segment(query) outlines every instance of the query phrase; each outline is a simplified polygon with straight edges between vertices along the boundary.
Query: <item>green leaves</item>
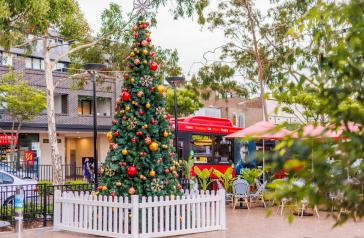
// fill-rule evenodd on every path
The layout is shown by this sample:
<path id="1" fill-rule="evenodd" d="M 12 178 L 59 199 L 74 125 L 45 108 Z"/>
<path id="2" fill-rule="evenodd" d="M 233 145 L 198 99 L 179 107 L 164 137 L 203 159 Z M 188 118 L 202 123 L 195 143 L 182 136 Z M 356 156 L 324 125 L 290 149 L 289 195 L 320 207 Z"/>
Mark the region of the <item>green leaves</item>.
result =
<path id="1" fill-rule="evenodd" d="M 16 122 L 21 123 L 24 121 L 32 120 L 36 116 L 44 110 L 46 109 L 46 100 L 45 93 L 41 91 L 36 88 L 29 85 L 27 81 L 23 80 L 22 76 L 17 74 L 13 71 L 8 71 L 0 80 L 0 103 L 1 107 L 5 109 Z"/>
<path id="2" fill-rule="evenodd" d="M 198 95 L 193 91 L 183 87 L 181 88 L 177 88 L 177 99 L 178 113 L 178 117 L 188 116 L 203 106 L 203 105 L 200 101 Z M 168 88 L 167 91 L 166 95 L 167 105 L 167 112 L 172 115 L 174 115 L 174 92 L 172 88 Z"/>

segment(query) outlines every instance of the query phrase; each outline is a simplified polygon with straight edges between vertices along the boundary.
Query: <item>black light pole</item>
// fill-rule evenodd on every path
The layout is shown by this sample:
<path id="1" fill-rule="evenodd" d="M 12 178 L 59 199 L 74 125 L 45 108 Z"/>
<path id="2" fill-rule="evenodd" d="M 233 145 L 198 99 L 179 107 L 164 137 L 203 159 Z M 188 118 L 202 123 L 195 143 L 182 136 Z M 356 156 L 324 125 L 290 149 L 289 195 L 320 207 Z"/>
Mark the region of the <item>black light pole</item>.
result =
<path id="1" fill-rule="evenodd" d="M 88 64 L 84 64 L 84 69 L 90 74 L 92 78 L 93 90 L 93 135 L 94 165 L 94 174 L 95 190 L 97 190 L 98 184 L 98 166 L 97 145 L 97 121 L 96 100 L 96 79 L 97 71 L 101 70 L 107 67 L 103 64 L 90 63 Z"/>
<path id="2" fill-rule="evenodd" d="M 184 82 L 185 78 L 183 77 L 166 77 L 167 82 L 174 88 L 174 105 L 175 123 L 175 147 L 177 156 L 178 158 L 178 115 L 177 98 L 176 87 L 180 84 Z"/>

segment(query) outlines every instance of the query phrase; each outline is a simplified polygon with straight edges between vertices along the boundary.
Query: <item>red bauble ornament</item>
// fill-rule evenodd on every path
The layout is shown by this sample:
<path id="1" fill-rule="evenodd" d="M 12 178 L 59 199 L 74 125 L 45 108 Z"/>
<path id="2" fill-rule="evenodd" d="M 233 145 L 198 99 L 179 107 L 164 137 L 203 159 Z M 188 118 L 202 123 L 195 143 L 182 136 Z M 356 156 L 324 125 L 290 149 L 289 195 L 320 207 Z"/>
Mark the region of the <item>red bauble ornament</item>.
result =
<path id="1" fill-rule="evenodd" d="M 154 62 L 151 62 L 150 66 L 150 70 L 155 71 L 158 69 L 158 64 L 157 63 L 153 61 Z"/>
<path id="2" fill-rule="evenodd" d="M 151 120 L 151 124 L 155 125 L 156 124 L 156 120 L 154 118 Z"/>
<path id="3" fill-rule="evenodd" d="M 138 32 L 134 32 L 134 34 L 133 34 L 135 39 L 138 38 Z"/>
<path id="4" fill-rule="evenodd" d="M 128 80 L 129 79 L 129 75 L 127 74 L 128 73 L 124 74 L 124 80 Z"/>
<path id="5" fill-rule="evenodd" d="M 110 192 L 110 194 L 113 198 L 115 196 L 115 192 Z"/>
<path id="6" fill-rule="evenodd" d="M 144 115 L 146 113 L 142 110 L 143 109 L 139 110 L 139 115 Z"/>
<path id="7" fill-rule="evenodd" d="M 136 166 L 132 165 L 133 166 L 129 166 L 127 169 L 127 173 L 129 176 L 133 176 L 136 175 L 137 171 L 137 170 Z"/>
<path id="8" fill-rule="evenodd" d="M 138 58 L 134 60 L 134 64 L 137 65 L 141 62 L 140 61 Z"/>
<path id="9" fill-rule="evenodd" d="M 115 111 L 118 111 L 118 107 L 117 104 L 114 108 Z"/>
<path id="10" fill-rule="evenodd" d="M 149 38 L 146 39 L 149 44 L 151 42 L 151 38 L 147 37 Z"/>
<path id="11" fill-rule="evenodd" d="M 118 137 L 119 136 L 119 132 L 117 131 L 115 132 L 114 133 L 114 137 Z"/>
<path id="12" fill-rule="evenodd" d="M 124 91 L 122 94 L 122 99 L 123 101 L 127 101 L 131 98 L 131 94 L 127 91 Z"/>
<path id="13" fill-rule="evenodd" d="M 133 137 L 131 140 L 132 143 L 135 143 L 136 141 L 135 137 L 134 139 Z"/>
<path id="14" fill-rule="evenodd" d="M 126 162 L 119 162 L 119 165 L 123 167 L 126 166 Z"/>
<path id="15" fill-rule="evenodd" d="M 122 120 L 126 120 L 128 118 L 124 115 L 122 118 Z"/>
<path id="16" fill-rule="evenodd" d="M 117 120 L 112 120 L 112 124 L 116 125 L 117 124 Z"/>
<path id="17" fill-rule="evenodd" d="M 168 168 L 164 170 L 164 173 L 167 174 L 170 172 Z"/>
<path id="18" fill-rule="evenodd" d="M 116 104 L 119 104 L 121 99 L 118 97 L 115 101 Z"/>
<path id="19" fill-rule="evenodd" d="M 167 121 L 168 120 L 172 119 L 171 118 L 171 117 L 168 113 L 166 116 Z"/>
<path id="20" fill-rule="evenodd" d="M 137 136 L 141 136 L 143 134 L 142 131 L 137 131 L 136 134 Z"/>
<path id="21" fill-rule="evenodd" d="M 169 155 L 171 159 L 174 155 L 174 154 L 172 151 Z"/>
<path id="22" fill-rule="evenodd" d="M 156 53 L 153 51 L 151 51 L 150 54 L 151 57 L 154 57 Z"/>
<path id="23" fill-rule="evenodd" d="M 151 90 L 149 91 L 154 91 L 155 89 L 154 85 L 153 87 L 152 85 L 149 89 Z"/>

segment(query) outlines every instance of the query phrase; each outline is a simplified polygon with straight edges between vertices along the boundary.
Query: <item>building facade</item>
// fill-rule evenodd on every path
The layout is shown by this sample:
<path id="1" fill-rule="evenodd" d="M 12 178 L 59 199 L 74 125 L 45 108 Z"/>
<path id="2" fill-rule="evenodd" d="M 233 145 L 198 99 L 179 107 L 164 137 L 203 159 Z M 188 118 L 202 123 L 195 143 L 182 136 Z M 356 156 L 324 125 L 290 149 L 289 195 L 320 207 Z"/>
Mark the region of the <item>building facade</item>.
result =
<path id="1" fill-rule="evenodd" d="M 67 66 L 68 64 L 67 60 L 57 64 L 53 74 L 55 80 L 63 79 L 55 90 L 55 101 L 56 123 L 58 139 L 58 145 L 64 164 L 75 164 L 79 167 L 85 158 L 93 158 L 93 116 L 92 84 L 88 83 L 82 90 L 73 90 L 72 81 L 68 79 Z M 25 154 L 32 152 L 38 164 L 51 164 L 50 147 L 47 130 L 48 128 L 46 111 L 44 111 L 32 121 L 28 121 L 23 124 L 16 151 L 21 163 L 23 162 Z M 110 130 L 115 99 L 120 93 L 122 81 L 117 80 L 109 80 L 97 86 L 97 97 L 96 104 L 97 110 L 98 138 L 97 143 L 98 157 L 102 162 L 105 158 L 108 150 L 109 144 L 106 138 L 106 132 Z M 23 75 L 25 80 L 31 85 L 45 91 L 46 89 L 43 66 L 44 62 L 39 53 L 36 52 L 30 56 L 24 55 L 20 49 L 12 49 L 9 54 L 0 50 L 0 76 L 8 72 L 9 66 L 18 73 Z M 10 154 L 10 147 L 12 118 L 7 114 L 5 110 L 0 108 L 0 155 L 1 160 L 9 161 L 11 157 Z"/>

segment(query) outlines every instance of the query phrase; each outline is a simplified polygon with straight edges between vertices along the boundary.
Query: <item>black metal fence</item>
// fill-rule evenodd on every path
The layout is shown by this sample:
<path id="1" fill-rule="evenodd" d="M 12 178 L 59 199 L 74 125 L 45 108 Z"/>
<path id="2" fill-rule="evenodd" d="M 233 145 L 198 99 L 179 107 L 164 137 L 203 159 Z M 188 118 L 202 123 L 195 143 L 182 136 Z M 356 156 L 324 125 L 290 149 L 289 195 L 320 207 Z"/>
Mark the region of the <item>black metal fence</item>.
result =
<path id="1" fill-rule="evenodd" d="M 34 179 L 38 181 L 53 181 L 53 165 L 34 165 L 30 166 L 26 164 L 20 164 L 16 162 L 0 162 L 0 170 L 8 172 L 17 176 L 21 178 L 29 178 Z M 76 166 L 76 164 L 62 164 L 62 175 L 66 181 L 71 181 L 73 180 L 82 179 L 83 175 L 83 170 L 82 166 Z"/>
<path id="2" fill-rule="evenodd" d="M 23 216 L 25 222 L 42 222 L 43 226 L 47 226 L 47 222 L 53 220 L 54 190 L 69 191 L 92 191 L 92 184 L 78 184 L 60 185 L 52 186 L 54 185 L 36 184 L 31 184 L 29 185 L 22 185 L 24 193 L 24 211 Z M 12 185 L 7 186 L 0 186 L 0 200 L 1 204 L 0 209 L 0 220 L 9 221 L 12 225 L 15 221 L 15 202 L 16 186 Z"/>

